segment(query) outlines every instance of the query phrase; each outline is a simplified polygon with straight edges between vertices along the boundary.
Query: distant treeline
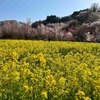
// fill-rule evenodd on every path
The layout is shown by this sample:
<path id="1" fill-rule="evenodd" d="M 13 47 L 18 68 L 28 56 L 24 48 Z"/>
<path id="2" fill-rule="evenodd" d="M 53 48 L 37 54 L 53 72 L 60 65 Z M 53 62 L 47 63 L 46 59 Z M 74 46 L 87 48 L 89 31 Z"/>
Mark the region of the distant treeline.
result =
<path id="1" fill-rule="evenodd" d="M 90 11 L 90 9 L 86 9 L 82 10 L 73 12 L 73 14 L 68 16 L 60 17 L 62 18 L 55 16 L 57 15 L 53 15 L 47 16 L 47 18 L 45 20 L 41 21 L 40 20 L 33 23 L 32 22 L 32 27 L 34 28 L 38 28 L 36 27 L 40 24 L 48 25 L 46 24 L 53 23 L 59 23 L 63 22 L 61 23 L 67 22 L 74 19 L 75 21 L 75 19 L 81 22 L 81 23 L 85 21 L 86 20 L 88 20 L 83 18 L 82 18 L 78 16 L 77 15 L 81 12 L 86 11 Z M 85 18 L 89 16 L 87 15 L 83 17 L 85 17 Z"/>

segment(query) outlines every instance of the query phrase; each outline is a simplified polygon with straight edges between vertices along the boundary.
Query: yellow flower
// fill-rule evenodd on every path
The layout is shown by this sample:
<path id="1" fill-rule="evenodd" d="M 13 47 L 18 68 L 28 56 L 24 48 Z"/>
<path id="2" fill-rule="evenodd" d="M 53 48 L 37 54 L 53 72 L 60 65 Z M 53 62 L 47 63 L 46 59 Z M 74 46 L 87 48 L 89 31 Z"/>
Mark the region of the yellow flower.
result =
<path id="1" fill-rule="evenodd" d="M 29 90 L 29 87 L 26 85 L 24 85 L 23 88 L 25 91 L 26 92 L 30 91 Z"/>
<path id="2" fill-rule="evenodd" d="M 2 97 L 2 93 L 0 93 L 0 97 Z"/>
<path id="3" fill-rule="evenodd" d="M 86 98 L 83 100 L 92 100 L 88 97 L 84 97 Z"/>
<path id="4" fill-rule="evenodd" d="M 67 79 L 63 77 L 62 76 L 59 80 L 60 85 L 64 85 L 66 80 Z"/>
<path id="5" fill-rule="evenodd" d="M 10 76 L 9 78 L 8 74 L 6 74 L 4 79 L 6 82 L 10 80 Z"/>
<path id="6" fill-rule="evenodd" d="M 78 91 L 77 95 L 84 96 L 85 96 L 85 93 L 82 91 Z"/>
<path id="7" fill-rule="evenodd" d="M 12 60 L 17 60 L 18 59 L 18 55 L 16 51 L 14 49 L 12 52 L 11 50 L 9 54 Z"/>
<path id="8" fill-rule="evenodd" d="M 17 75 L 15 78 L 16 81 L 19 81 L 20 79 L 19 75 L 18 77 Z"/>
<path id="9" fill-rule="evenodd" d="M 17 71 L 15 71 L 11 73 L 11 78 L 17 81 L 20 79 L 20 73 Z"/>
<path id="10" fill-rule="evenodd" d="M 55 81 L 53 76 L 51 75 L 50 75 L 46 77 L 46 84 L 47 86 L 51 86 L 56 84 L 56 81 Z"/>
<path id="11" fill-rule="evenodd" d="M 41 96 L 45 97 L 43 98 L 48 98 L 47 93 L 47 91 L 42 91 L 41 94 Z"/>
<path id="12" fill-rule="evenodd" d="M 31 87 L 30 85 L 29 90 L 32 91 L 33 89 L 32 85 Z"/>
<path id="13" fill-rule="evenodd" d="M 78 91 L 78 93 L 76 93 L 76 98 L 80 99 L 84 99 L 85 97 L 85 93 L 82 91 Z"/>
<path id="14" fill-rule="evenodd" d="M 3 66 L 2 68 L 3 72 L 7 72 L 8 70 L 7 66 Z"/>

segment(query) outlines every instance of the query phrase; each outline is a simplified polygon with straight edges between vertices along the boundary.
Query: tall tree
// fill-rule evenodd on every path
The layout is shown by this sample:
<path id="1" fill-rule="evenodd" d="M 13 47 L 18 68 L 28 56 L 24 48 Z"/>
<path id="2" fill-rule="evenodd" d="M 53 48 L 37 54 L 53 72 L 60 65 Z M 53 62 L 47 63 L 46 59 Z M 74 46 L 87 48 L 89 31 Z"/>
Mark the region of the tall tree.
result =
<path id="1" fill-rule="evenodd" d="M 92 10 L 90 11 L 96 12 L 97 11 L 99 7 L 99 3 L 94 3 L 92 4 L 90 9 Z"/>

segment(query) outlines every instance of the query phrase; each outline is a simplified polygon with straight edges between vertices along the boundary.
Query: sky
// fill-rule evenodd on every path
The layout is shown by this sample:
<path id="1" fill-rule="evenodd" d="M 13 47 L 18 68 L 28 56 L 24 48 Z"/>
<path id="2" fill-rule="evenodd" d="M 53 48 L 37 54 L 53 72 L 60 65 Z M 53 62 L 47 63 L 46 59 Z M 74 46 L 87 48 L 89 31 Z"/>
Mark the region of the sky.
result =
<path id="1" fill-rule="evenodd" d="M 100 5 L 100 0 L 0 0 L 0 21 L 7 20 L 18 20 L 16 21 L 26 22 L 26 19 L 30 18 L 31 22 L 33 22 L 41 20 L 45 20 L 47 16 L 54 15 L 56 15 L 58 17 L 62 17 L 70 15 L 75 11 L 79 11 L 87 8 L 90 8 L 92 3 L 99 3 Z"/>

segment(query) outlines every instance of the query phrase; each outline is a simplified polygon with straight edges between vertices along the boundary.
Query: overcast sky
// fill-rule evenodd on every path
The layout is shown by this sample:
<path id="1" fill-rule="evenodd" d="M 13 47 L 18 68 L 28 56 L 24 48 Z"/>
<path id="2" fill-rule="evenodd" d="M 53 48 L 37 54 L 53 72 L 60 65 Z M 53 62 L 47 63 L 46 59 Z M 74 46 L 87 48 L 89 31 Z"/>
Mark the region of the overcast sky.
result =
<path id="1" fill-rule="evenodd" d="M 46 19 L 46 17 L 51 15 L 55 15 L 59 17 L 62 17 L 70 15 L 75 11 L 84 10 L 82 9 L 90 8 L 92 3 L 99 3 L 100 5 L 100 0 L 0 0 L 0 21 L 5 20 L 15 20 L 25 22 L 26 20 L 26 19 L 30 18 L 32 22 L 40 20 L 42 20 Z"/>

